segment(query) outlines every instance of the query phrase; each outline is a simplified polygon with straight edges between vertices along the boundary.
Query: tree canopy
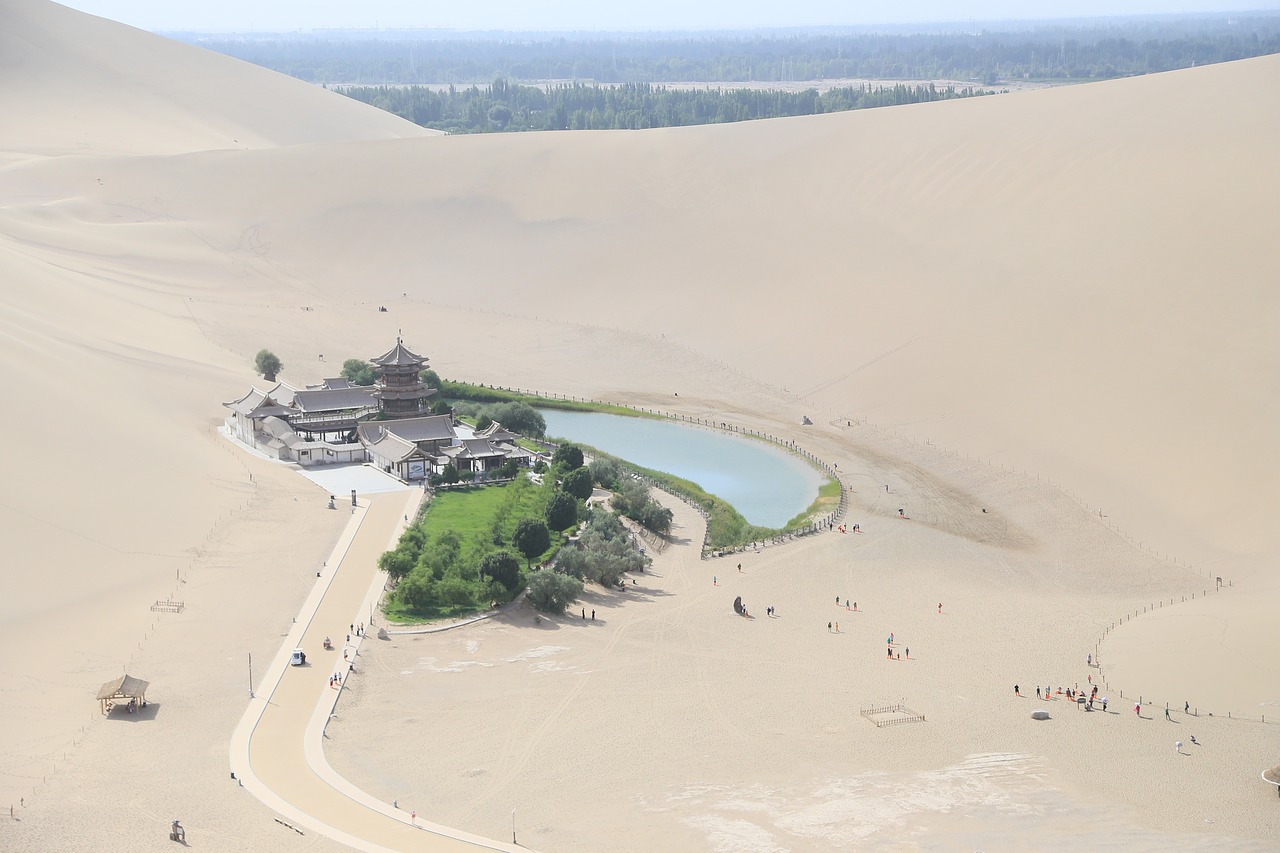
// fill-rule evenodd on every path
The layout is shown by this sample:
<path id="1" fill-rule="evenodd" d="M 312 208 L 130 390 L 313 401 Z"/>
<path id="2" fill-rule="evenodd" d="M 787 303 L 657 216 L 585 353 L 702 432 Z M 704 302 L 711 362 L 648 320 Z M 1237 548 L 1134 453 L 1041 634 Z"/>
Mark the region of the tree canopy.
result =
<path id="1" fill-rule="evenodd" d="M 262 374 L 267 381 L 275 381 L 279 372 L 283 370 L 283 364 L 279 358 L 269 350 L 264 348 L 259 351 L 255 357 L 255 367 L 258 373 Z"/>
<path id="2" fill-rule="evenodd" d="M 488 553 L 481 561 L 479 571 L 482 576 L 489 577 L 499 582 L 509 591 L 516 589 L 520 581 L 520 568 L 518 558 L 507 549 Z"/>
<path id="3" fill-rule="evenodd" d="M 333 37 L 243 36 L 183 34 L 202 46 L 315 83 L 370 84 L 455 84 L 442 93 L 448 95 L 474 82 L 495 80 L 495 96 L 475 117 L 497 126 L 520 125 L 520 112 L 511 99 L 507 80 L 585 80 L 608 84 L 699 82 L 795 81 L 851 78 L 879 80 L 985 80 L 989 78 L 1097 79 L 1170 70 L 1280 51 L 1280 18 L 1272 11 L 1209 14 L 1111 17 L 1033 22 L 985 22 L 980 25 L 920 24 L 708 32 L 460 34 L 456 37 L 375 30 L 373 37 L 352 38 L 349 32 Z M 420 114 L 405 116 L 418 123 L 432 119 L 430 100 L 415 105 Z"/>
<path id="4" fill-rule="evenodd" d="M 373 365 L 369 362 L 356 358 L 344 360 L 341 375 L 354 385 L 365 386 L 373 385 L 376 379 L 376 373 Z"/>
<path id="5" fill-rule="evenodd" d="M 582 467 L 584 460 L 583 452 L 580 447 L 571 443 L 565 443 L 556 448 L 552 458 L 553 463 L 559 465 L 564 471 L 570 471 Z"/>
<path id="6" fill-rule="evenodd" d="M 593 479 L 589 470 L 585 467 L 578 467 L 568 472 L 561 481 L 561 487 L 563 491 L 580 500 L 585 500 L 591 497 L 593 490 Z"/>
<path id="7" fill-rule="evenodd" d="M 512 537 L 512 544 L 529 561 L 545 552 L 549 549 L 551 542 L 549 529 L 544 521 L 531 518 L 521 519 Z"/>
<path id="8" fill-rule="evenodd" d="M 535 608 L 543 612 L 559 614 L 564 612 L 568 605 L 578 598 L 583 588 L 583 582 L 574 576 L 562 573 L 546 567 L 531 573 L 527 584 L 528 598 Z"/>
<path id="9" fill-rule="evenodd" d="M 562 491 L 557 491 L 551 497 L 547 504 L 545 514 L 546 525 L 552 530 L 563 531 L 577 523 L 578 517 L 578 505 L 576 500 L 570 495 Z"/>

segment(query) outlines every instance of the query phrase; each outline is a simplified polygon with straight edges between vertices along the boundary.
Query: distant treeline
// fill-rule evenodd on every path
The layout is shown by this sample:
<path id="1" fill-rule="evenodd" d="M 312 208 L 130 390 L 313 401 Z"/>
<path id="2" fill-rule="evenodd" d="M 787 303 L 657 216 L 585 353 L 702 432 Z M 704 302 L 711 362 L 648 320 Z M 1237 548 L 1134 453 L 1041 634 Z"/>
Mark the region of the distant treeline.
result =
<path id="1" fill-rule="evenodd" d="M 813 89 L 797 92 L 751 89 L 674 89 L 642 83 L 615 85 L 556 84 L 541 87 L 513 84 L 501 79 L 488 86 L 440 91 L 420 86 L 347 87 L 340 89 L 346 95 L 397 115 L 422 126 L 457 133 L 582 129 L 633 129 L 723 123 L 774 117 L 808 115 L 873 107 L 918 103 L 987 94 L 984 90 L 923 85 L 864 86 L 837 88 L 821 93 Z"/>
<path id="2" fill-rule="evenodd" d="M 498 78 L 521 81 L 565 80 L 616 83 L 799 81 L 825 79 L 958 80 L 993 85 L 1003 80 L 1075 81 L 1137 75 L 1280 52 L 1280 16 L 1264 13 L 1230 15 L 1118 18 L 1054 23 L 948 26 L 867 29 L 773 30 L 750 33 L 545 34 L 459 33 L 424 31 L 332 31 L 292 34 L 257 34 L 234 37 L 179 33 L 174 36 L 310 82 L 346 84 L 474 84 Z"/>

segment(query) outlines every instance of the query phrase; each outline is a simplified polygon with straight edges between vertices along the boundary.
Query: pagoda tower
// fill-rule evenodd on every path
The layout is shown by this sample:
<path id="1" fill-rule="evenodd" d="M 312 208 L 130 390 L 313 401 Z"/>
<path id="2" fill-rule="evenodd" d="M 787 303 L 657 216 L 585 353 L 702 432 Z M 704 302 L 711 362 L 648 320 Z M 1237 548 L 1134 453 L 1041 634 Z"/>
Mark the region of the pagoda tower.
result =
<path id="1" fill-rule="evenodd" d="M 427 401 L 433 392 L 421 379 L 420 374 L 428 360 L 405 347 L 398 335 L 395 346 L 388 352 L 371 360 L 378 375 L 374 385 L 374 396 L 379 402 L 380 413 L 387 418 L 419 417 L 427 411 Z"/>

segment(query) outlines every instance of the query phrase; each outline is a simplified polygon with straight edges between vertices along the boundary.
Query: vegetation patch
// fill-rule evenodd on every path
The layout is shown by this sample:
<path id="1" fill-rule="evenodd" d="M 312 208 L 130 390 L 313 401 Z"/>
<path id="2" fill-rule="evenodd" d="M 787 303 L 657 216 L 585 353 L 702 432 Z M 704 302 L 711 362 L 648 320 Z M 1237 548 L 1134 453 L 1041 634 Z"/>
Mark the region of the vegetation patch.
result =
<path id="1" fill-rule="evenodd" d="M 516 533 L 526 521 L 541 523 L 555 491 L 551 477 L 541 486 L 524 476 L 508 484 L 468 487 L 436 493 L 423 514 L 402 536 L 396 548 L 383 554 L 378 564 L 398 581 L 386 604 L 387 617 L 394 622 L 421 621 L 458 616 L 511 600 L 524 588 L 529 565 L 549 558 L 564 541 L 564 535 L 549 530 L 544 549 L 535 554 L 521 553 L 521 544 L 538 540 Z M 525 534 L 531 525 L 524 524 Z"/>
<path id="2" fill-rule="evenodd" d="M 485 403 L 523 403 L 532 407 L 572 411 L 608 413 L 636 417 L 661 417 L 620 406 L 604 403 L 539 396 L 488 386 L 441 379 L 440 388 L 441 395 L 449 400 Z"/>

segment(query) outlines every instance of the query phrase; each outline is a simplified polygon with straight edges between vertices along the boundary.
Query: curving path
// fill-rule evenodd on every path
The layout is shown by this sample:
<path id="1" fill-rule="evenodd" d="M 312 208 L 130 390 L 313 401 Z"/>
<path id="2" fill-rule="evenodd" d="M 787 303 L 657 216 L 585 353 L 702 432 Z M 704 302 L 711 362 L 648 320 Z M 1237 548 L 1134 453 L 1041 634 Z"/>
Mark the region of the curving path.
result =
<path id="1" fill-rule="evenodd" d="M 494 841 L 435 824 L 379 801 L 354 786 L 332 770 L 323 754 L 324 730 L 340 693 L 328 681 L 335 672 L 347 673 L 342 644 L 351 623 L 368 622 L 384 582 L 375 562 L 402 531 L 404 516 L 413 517 L 423 496 L 420 490 L 376 494 L 362 499 L 281 649 L 262 680 L 231 740 L 231 771 L 246 789 L 287 821 L 366 852 L 427 851 L 525 850 L 512 844 Z M 289 656 L 295 646 L 307 651 L 308 666 L 290 667 Z M 353 635 L 349 655 L 356 666 L 359 639 Z M 327 635 L 334 639 L 335 650 L 325 653 L 322 640 Z"/>

